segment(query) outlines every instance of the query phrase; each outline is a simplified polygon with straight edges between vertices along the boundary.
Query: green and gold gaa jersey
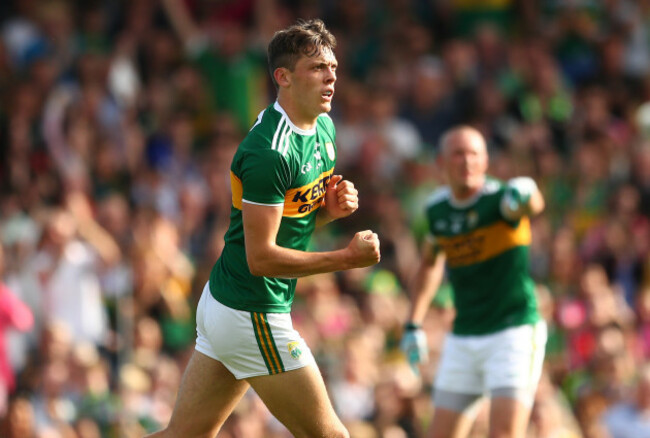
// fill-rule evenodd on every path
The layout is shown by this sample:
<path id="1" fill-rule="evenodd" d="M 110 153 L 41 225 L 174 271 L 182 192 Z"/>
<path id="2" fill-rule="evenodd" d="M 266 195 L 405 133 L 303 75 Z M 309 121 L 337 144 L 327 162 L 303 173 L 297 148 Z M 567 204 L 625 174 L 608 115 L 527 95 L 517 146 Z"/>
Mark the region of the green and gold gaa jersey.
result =
<path id="1" fill-rule="evenodd" d="M 515 178 L 507 184 L 488 177 L 481 192 L 466 202 L 457 201 L 453 198 L 449 187 L 443 187 L 434 192 L 427 203 L 426 214 L 430 232 L 437 247 L 446 254 L 447 275 L 453 289 L 456 312 L 452 333 L 459 335 L 479 335 L 491 333 L 508 327 L 536 323 L 539 319 L 533 281 L 529 274 L 529 246 L 531 242 L 530 219 L 525 216 L 514 222 L 506 219 L 501 211 L 502 200 L 507 190 L 524 192 L 536 187 L 531 178 Z M 517 193 L 529 197 L 531 193 Z"/>
<path id="2" fill-rule="evenodd" d="M 225 248 L 210 274 L 210 290 L 215 299 L 229 307 L 240 310 L 269 313 L 285 313 L 290 311 L 295 289 L 296 279 L 254 276 L 250 272 L 246 258 L 242 217 L 242 203 L 276 206 L 283 206 L 283 214 L 276 241 L 279 246 L 304 251 L 315 226 L 317 212 L 321 204 L 334 169 L 336 159 L 335 132 L 332 120 L 325 113 L 318 117 L 316 127 L 311 130 L 300 129 L 292 123 L 277 101 L 260 113 L 256 122 L 238 148 L 232 162 L 230 175 L 232 194 L 232 202 L 229 228 L 225 235 Z"/>

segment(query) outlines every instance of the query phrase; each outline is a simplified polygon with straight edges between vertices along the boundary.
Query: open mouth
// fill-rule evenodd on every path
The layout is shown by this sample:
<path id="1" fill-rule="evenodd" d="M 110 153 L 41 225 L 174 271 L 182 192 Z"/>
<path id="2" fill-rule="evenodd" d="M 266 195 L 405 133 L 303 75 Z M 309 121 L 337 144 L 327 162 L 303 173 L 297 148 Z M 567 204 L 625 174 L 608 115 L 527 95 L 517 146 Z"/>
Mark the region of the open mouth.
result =
<path id="1" fill-rule="evenodd" d="M 332 90 L 328 90 L 324 92 L 320 95 L 326 100 L 331 100 L 334 94 Z"/>

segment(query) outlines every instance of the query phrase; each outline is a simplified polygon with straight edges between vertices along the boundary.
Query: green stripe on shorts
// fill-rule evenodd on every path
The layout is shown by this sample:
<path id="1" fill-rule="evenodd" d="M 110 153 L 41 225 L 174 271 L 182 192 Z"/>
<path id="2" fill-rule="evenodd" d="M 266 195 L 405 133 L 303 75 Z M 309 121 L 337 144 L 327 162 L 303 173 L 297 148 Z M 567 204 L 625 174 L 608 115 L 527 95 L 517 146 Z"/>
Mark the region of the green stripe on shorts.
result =
<path id="1" fill-rule="evenodd" d="M 251 312 L 251 319 L 253 323 L 254 330 L 259 349 L 268 370 L 271 375 L 286 371 L 285 370 L 280 355 L 272 335 L 266 314 L 255 312 Z"/>

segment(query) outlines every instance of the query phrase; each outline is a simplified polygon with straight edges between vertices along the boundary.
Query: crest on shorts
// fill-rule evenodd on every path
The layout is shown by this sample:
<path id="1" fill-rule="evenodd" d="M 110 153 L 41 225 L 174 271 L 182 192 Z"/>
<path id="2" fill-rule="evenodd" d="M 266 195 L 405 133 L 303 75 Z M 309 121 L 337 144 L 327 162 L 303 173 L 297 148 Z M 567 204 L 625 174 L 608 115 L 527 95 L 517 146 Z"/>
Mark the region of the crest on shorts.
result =
<path id="1" fill-rule="evenodd" d="M 332 142 L 326 142 L 325 145 L 326 151 L 329 158 L 329 159 L 333 161 L 336 157 L 335 150 Z"/>
<path id="2" fill-rule="evenodd" d="M 299 359 L 302 354 L 302 350 L 300 348 L 300 342 L 298 341 L 292 341 L 287 344 L 287 347 L 290 354 L 292 358 L 296 360 Z"/>

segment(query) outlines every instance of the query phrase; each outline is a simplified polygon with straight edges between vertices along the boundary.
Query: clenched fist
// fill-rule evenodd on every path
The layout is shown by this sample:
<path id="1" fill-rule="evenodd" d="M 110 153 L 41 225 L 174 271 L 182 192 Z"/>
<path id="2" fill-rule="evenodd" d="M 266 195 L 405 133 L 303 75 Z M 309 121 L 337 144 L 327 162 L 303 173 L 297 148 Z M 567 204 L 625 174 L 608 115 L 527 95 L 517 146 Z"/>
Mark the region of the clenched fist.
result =
<path id="1" fill-rule="evenodd" d="M 343 180 L 342 175 L 333 175 L 329 182 L 326 190 L 324 206 L 331 219 L 339 219 L 350 215 L 358 209 L 358 192 L 351 181 Z"/>
<path id="2" fill-rule="evenodd" d="M 380 243 L 377 234 L 369 230 L 357 232 L 346 248 L 349 255 L 350 263 L 356 268 L 371 266 L 379 262 L 381 257 L 380 252 Z"/>

